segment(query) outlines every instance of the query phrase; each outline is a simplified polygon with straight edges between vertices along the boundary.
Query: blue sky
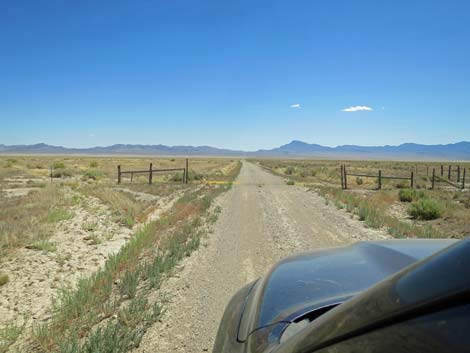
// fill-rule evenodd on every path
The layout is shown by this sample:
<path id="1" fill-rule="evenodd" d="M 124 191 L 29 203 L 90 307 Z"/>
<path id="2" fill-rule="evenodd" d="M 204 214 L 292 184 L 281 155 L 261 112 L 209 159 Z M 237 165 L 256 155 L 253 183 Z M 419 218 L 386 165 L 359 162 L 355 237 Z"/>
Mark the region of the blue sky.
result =
<path id="1" fill-rule="evenodd" d="M 279 1 L 271 0 L 207 1 L 158 1 L 82 0 L 78 1 L 0 0 L 0 144 L 17 144 L 42 142 L 73 147 L 81 147 L 119 143 L 207 145 L 248 150 L 274 147 L 294 139 L 332 146 L 343 144 L 377 145 L 410 142 L 432 144 L 470 140 L 470 1 L 361 1 Z"/>

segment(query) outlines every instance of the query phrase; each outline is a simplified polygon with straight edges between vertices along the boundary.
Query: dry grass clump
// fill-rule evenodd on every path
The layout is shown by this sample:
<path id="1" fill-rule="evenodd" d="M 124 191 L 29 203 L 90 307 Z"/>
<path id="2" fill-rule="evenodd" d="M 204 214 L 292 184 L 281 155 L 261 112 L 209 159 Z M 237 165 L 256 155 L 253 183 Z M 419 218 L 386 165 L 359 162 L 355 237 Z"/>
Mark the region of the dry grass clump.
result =
<path id="1" fill-rule="evenodd" d="M 9 281 L 9 276 L 5 274 L 0 274 L 0 286 L 7 284 Z"/>
<path id="2" fill-rule="evenodd" d="M 118 222 L 129 227 L 133 226 L 135 223 L 144 219 L 145 212 L 149 205 L 149 203 L 141 201 L 137 201 L 133 195 L 108 187 L 100 186 L 83 187 L 81 190 L 84 194 L 95 197 L 99 199 L 110 207 Z"/>
<path id="3" fill-rule="evenodd" d="M 56 244 L 45 239 L 44 239 L 36 242 L 29 246 L 28 247 L 32 249 L 39 250 L 45 252 L 54 252 L 57 250 L 57 246 Z"/>
<path id="4" fill-rule="evenodd" d="M 72 214 L 67 210 L 70 205 L 70 199 L 65 195 L 64 190 L 54 185 L 48 185 L 33 193 L 23 197 L 11 198 L 2 198 L 0 204 L 0 250 L 24 245 L 33 243 L 50 235 L 54 227 L 57 222 L 71 218 Z"/>

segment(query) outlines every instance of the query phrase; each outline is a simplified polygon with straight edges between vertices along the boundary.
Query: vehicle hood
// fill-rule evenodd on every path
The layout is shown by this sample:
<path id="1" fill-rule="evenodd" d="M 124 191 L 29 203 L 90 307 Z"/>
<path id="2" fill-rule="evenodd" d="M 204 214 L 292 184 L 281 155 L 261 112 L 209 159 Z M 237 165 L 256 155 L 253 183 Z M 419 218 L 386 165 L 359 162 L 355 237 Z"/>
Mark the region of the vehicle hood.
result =
<path id="1" fill-rule="evenodd" d="M 344 247 L 321 250 L 290 257 L 276 264 L 267 275 L 256 282 L 246 299 L 238 330 L 238 341 L 243 342 L 250 338 L 256 341 L 253 345 L 259 348 L 279 340 L 283 330 L 287 325 L 303 315 L 327 306 L 343 303 L 377 283 L 411 264 L 435 253 L 456 241 L 450 240 L 388 240 L 390 241 L 362 242 Z"/>

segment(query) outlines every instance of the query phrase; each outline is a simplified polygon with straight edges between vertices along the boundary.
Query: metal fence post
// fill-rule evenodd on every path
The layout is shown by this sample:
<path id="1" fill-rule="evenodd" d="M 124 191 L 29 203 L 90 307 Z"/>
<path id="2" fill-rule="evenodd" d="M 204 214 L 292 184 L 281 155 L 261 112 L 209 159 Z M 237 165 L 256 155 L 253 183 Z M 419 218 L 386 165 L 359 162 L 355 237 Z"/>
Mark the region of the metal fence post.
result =
<path id="1" fill-rule="evenodd" d="M 378 189 L 380 190 L 382 187 L 382 174 L 381 170 L 379 170 L 378 179 Z"/>
<path id="2" fill-rule="evenodd" d="M 452 179 L 451 178 L 451 165 L 449 165 L 448 170 L 448 180 Z"/>
<path id="3" fill-rule="evenodd" d="M 118 165 L 117 170 L 118 168 L 118 184 L 121 184 L 121 165 Z"/>
<path id="4" fill-rule="evenodd" d="M 152 163 L 150 163 L 149 170 L 149 184 L 152 184 L 153 171 L 152 170 Z"/>
<path id="5" fill-rule="evenodd" d="M 460 165 L 458 165 L 457 168 L 457 182 L 460 182 Z"/>
<path id="6" fill-rule="evenodd" d="M 443 166 L 441 163 L 441 177 L 443 177 Z"/>
<path id="7" fill-rule="evenodd" d="M 342 163 L 340 167 L 341 183 L 341 188 L 344 189 L 344 185 L 343 172 L 343 167 Z"/>
<path id="8" fill-rule="evenodd" d="M 410 184 L 410 185 L 413 190 L 414 186 L 414 175 L 413 171 L 411 171 Z"/>
<path id="9" fill-rule="evenodd" d="M 347 189 L 347 174 L 346 167 L 345 164 L 343 168 L 344 172 L 344 189 Z"/>
<path id="10" fill-rule="evenodd" d="M 435 183 L 435 168 L 433 168 L 432 179 L 432 185 L 431 189 L 434 189 Z"/>
<path id="11" fill-rule="evenodd" d="M 186 158 L 185 163 L 185 184 L 189 183 L 188 182 L 189 166 L 188 158 Z"/>
<path id="12" fill-rule="evenodd" d="M 462 186 L 462 190 L 465 189 L 465 182 L 466 172 L 466 168 L 464 168 L 463 171 Z"/>

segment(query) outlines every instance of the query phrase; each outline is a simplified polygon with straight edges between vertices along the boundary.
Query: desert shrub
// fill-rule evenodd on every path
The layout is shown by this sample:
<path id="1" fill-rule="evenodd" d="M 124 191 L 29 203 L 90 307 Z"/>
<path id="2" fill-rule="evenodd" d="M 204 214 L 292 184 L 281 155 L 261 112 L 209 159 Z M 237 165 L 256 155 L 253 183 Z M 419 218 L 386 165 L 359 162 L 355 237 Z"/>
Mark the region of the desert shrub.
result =
<path id="1" fill-rule="evenodd" d="M 411 202 L 426 197 L 426 194 L 422 191 L 418 191 L 414 189 L 401 189 L 398 196 L 400 201 L 405 202 Z"/>
<path id="2" fill-rule="evenodd" d="M 29 169 L 43 169 L 43 167 L 39 164 L 35 164 L 29 163 L 25 166 Z"/>
<path id="3" fill-rule="evenodd" d="M 399 200 L 403 202 L 412 202 L 415 198 L 416 200 L 416 191 L 412 189 L 401 189 L 399 192 Z"/>
<path id="4" fill-rule="evenodd" d="M 365 207 L 359 207 L 358 211 L 357 212 L 358 216 L 360 221 L 365 221 L 367 217 L 368 211 L 369 210 Z"/>
<path id="5" fill-rule="evenodd" d="M 0 274 L 0 286 L 7 284 L 9 281 L 9 279 L 8 275 L 4 274 Z"/>
<path id="6" fill-rule="evenodd" d="M 396 188 L 401 189 L 408 188 L 409 186 L 409 184 L 408 183 L 404 181 L 400 181 L 400 182 L 396 184 Z"/>
<path id="7" fill-rule="evenodd" d="M 292 175 L 294 172 L 295 171 L 293 167 L 290 166 L 285 169 L 285 174 L 288 175 Z"/>
<path id="8" fill-rule="evenodd" d="M 54 169 L 52 172 L 52 177 L 55 178 L 71 177 L 72 176 L 72 172 L 70 170 L 64 169 Z"/>
<path id="9" fill-rule="evenodd" d="M 192 172 L 194 173 L 189 173 L 188 179 L 191 180 L 202 180 L 204 179 L 204 175 L 199 173 L 196 173 Z"/>
<path id="10" fill-rule="evenodd" d="M 293 185 L 296 183 L 292 180 L 289 180 L 285 182 L 287 183 L 285 184 L 289 185 Z"/>
<path id="11" fill-rule="evenodd" d="M 96 161 L 92 161 L 89 166 L 91 167 L 89 168 L 97 168 L 98 166 L 98 162 Z"/>
<path id="12" fill-rule="evenodd" d="M 470 197 L 468 194 L 467 197 L 465 199 L 461 200 L 461 202 L 464 206 L 465 208 L 470 209 Z"/>
<path id="13" fill-rule="evenodd" d="M 442 207 L 436 200 L 426 198 L 422 198 L 415 202 L 409 207 L 408 212 L 411 217 L 415 219 L 429 220 L 436 219 L 442 216 Z"/>
<path id="14" fill-rule="evenodd" d="M 52 166 L 54 170 L 55 169 L 65 169 L 65 164 L 62 162 L 57 161 L 55 162 L 54 162 Z"/>
<path id="15" fill-rule="evenodd" d="M 170 180 L 176 182 L 180 182 L 183 180 L 183 176 L 182 173 L 176 173 L 171 176 Z"/>
<path id="16" fill-rule="evenodd" d="M 362 185 L 363 183 L 363 179 L 360 177 L 356 177 L 356 184 L 358 185 Z"/>
<path id="17" fill-rule="evenodd" d="M 103 174 L 102 173 L 100 170 L 92 169 L 88 169 L 84 174 L 84 178 L 87 179 L 97 180 L 101 178 Z"/>

